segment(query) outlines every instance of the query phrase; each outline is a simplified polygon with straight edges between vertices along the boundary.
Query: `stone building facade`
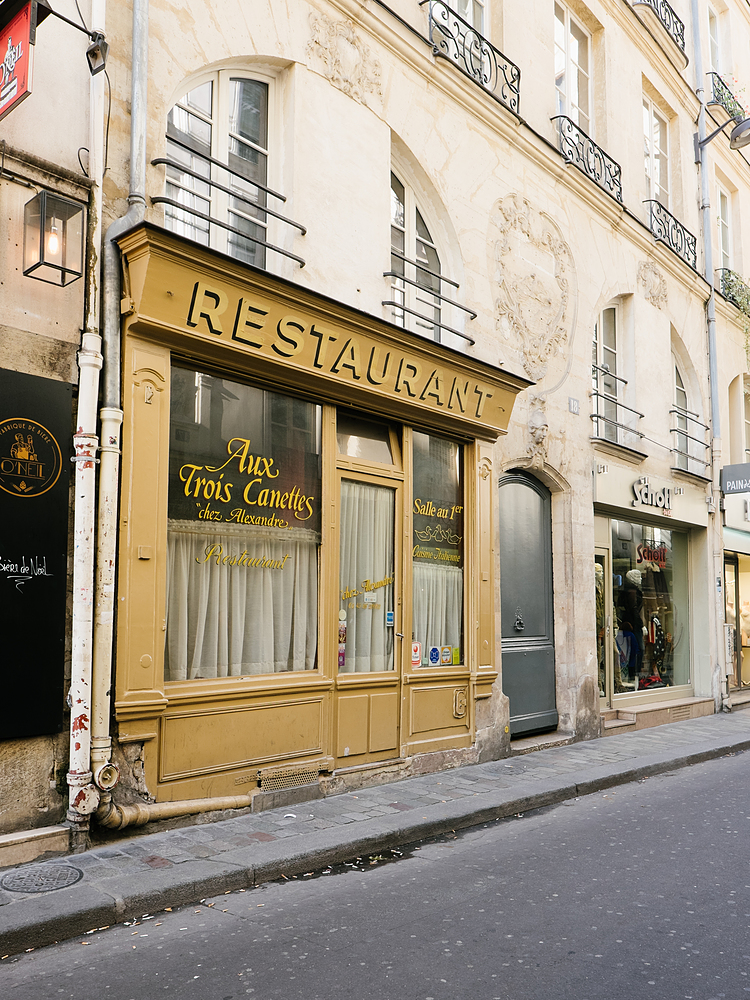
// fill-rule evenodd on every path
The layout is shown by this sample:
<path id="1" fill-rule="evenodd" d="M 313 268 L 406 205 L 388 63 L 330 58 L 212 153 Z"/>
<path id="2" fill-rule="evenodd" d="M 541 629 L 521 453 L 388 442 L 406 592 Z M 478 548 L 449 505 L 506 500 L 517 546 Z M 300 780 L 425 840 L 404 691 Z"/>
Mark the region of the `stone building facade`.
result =
<path id="1" fill-rule="evenodd" d="M 209 4 L 134 1 L 83 12 L 107 36 L 111 107 L 90 123 L 81 98 L 101 77 L 70 79 L 81 127 L 106 138 L 106 173 L 85 178 L 75 166 L 80 137 L 32 127 L 45 102 L 44 83 L 9 118 L 9 146 L 66 165 L 58 181 L 102 196 L 102 229 L 88 228 L 94 270 L 24 320 L 32 281 L 14 269 L 2 367 L 42 375 L 31 338 L 46 335 L 66 361 L 47 373 L 69 381 L 75 330 L 99 323 L 103 336 L 100 405 L 106 410 L 99 496 L 91 658 L 74 661 L 74 689 L 91 699 L 91 769 L 69 766 L 74 797 L 67 822 L 84 833 L 92 814 L 99 830 L 222 808 L 253 808 L 318 787 L 324 791 L 510 754 L 513 740 L 583 739 L 713 712 L 743 701 L 741 607 L 750 604 L 748 522 L 743 496 L 721 496 L 720 469 L 746 460 L 748 295 L 742 280 L 748 161 L 723 132 L 706 144 L 699 170 L 694 140 L 744 119 L 742 64 L 750 21 L 744 4 L 581 2 L 338 0 Z M 5 760 L 30 760 L 29 780 L 7 767 L 2 779 L 16 808 L 0 816 L 7 834 L 63 820 L 63 799 L 49 787 L 52 759 L 64 759 L 65 737 L 0 742 Z M 17 220 L 24 198 L 0 173 L 0 190 Z M 68 302 L 69 327 L 49 333 L 62 301 Z M 83 290 L 105 295 L 101 315 L 86 307 Z"/>

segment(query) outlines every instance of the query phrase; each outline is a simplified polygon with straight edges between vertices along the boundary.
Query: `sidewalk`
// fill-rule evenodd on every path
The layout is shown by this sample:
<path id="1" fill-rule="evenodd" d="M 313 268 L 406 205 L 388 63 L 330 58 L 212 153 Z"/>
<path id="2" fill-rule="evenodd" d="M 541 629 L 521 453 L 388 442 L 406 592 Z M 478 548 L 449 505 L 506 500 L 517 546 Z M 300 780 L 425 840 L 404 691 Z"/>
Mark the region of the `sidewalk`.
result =
<path id="1" fill-rule="evenodd" d="M 278 877 L 304 872 L 460 828 L 508 816 L 734 752 L 750 748 L 750 711 L 715 715 L 637 732 L 554 748 L 373 787 L 300 804 L 164 832 L 136 835 L 84 853 L 0 870 L 0 958 L 162 909 L 192 903 L 214 893 L 251 887 Z"/>

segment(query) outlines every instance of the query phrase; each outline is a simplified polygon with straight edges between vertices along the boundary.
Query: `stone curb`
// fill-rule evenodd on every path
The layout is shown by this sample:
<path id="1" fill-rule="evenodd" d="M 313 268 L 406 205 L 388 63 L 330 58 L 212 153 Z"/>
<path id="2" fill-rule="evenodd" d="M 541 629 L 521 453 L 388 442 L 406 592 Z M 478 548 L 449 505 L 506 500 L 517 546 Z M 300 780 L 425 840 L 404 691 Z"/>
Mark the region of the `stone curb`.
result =
<path id="1" fill-rule="evenodd" d="M 124 873 L 92 883 L 79 882 L 75 886 L 0 907 L 0 957 L 63 941 L 88 931 L 173 906 L 187 905 L 228 890 L 255 887 L 284 875 L 291 876 L 446 833 L 523 813 L 726 755 L 750 749 L 749 739 L 705 748 L 682 747 L 679 756 L 648 755 L 632 768 L 614 764 L 583 767 L 578 773 L 544 781 L 544 787 L 520 796 L 515 789 L 500 789 L 361 822 L 223 852 L 215 859 L 198 859 L 149 873 Z"/>

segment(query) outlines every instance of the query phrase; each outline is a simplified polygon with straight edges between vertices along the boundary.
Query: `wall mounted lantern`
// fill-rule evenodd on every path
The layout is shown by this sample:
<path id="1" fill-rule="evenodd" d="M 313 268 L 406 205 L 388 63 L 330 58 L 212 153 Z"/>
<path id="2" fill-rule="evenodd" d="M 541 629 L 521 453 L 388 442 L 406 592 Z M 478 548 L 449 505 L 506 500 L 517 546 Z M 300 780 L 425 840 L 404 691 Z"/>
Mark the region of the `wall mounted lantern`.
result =
<path id="1" fill-rule="evenodd" d="M 24 206 L 24 239 L 23 274 L 51 283 L 64 286 L 82 276 L 83 268 L 84 230 L 84 212 L 82 204 L 43 190 Z"/>

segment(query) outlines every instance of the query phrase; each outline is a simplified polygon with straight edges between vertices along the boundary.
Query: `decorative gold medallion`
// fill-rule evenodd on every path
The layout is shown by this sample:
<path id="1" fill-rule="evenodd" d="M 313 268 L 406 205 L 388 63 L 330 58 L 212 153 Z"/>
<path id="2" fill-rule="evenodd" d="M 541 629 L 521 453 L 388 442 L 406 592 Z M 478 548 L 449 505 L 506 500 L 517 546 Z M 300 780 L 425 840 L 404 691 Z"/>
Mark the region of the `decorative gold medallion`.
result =
<path id="1" fill-rule="evenodd" d="M 50 431 L 35 421 L 22 418 L 8 418 L 0 422 L 0 489 L 12 495 L 22 497 L 35 497 L 45 493 L 56 484 L 62 469 L 62 457 L 59 444 Z"/>

